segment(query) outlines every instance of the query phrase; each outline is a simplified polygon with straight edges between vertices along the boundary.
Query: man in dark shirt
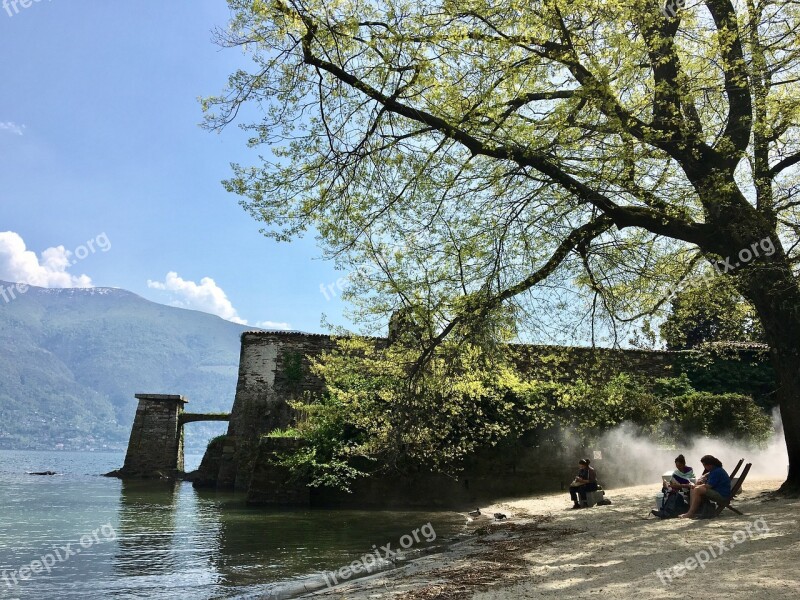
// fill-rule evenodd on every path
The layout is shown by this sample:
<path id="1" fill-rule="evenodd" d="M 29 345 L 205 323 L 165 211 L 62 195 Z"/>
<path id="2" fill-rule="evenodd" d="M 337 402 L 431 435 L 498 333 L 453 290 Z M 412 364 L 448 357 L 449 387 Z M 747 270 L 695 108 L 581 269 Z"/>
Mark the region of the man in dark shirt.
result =
<path id="1" fill-rule="evenodd" d="M 570 486 L 570 496 L 574 503 L 572 509 L 584 508 L 588 508 L 586 493 L 597 490 L 596 472 L 590 465 L 590 459 L 581 459 L 579 462 L 579 470 L 578 475 Z"/>

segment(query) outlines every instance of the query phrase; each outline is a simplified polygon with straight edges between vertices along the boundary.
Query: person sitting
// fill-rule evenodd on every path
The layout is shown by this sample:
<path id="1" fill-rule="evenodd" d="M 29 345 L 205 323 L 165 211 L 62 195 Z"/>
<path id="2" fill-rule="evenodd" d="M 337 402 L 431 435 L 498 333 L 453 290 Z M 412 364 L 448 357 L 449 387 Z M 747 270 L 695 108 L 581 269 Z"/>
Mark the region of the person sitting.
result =
<path id="1" fill-rule="evenodd" d="M 685 456 L 681 454 L 674 459 L 676 470 L 672 473 L 670 482 L 665 486 L 675 491 L 688 490 L 695 482 L 695 476 L 692 468 L 686 465 Z"/>
<path id="2" fill-rule="evenodd" d="M 666 472 L 662 477 L 663 481 L 661 502 L 659 507 L 650 511 L 653 515 L 663 519 L 675 517 L 687 511 L 689 502 L 688 496 L 690 487 L 696 481 L 692 468 L 687 466 L 683 454 L 675 458 L 675 470 Z"/>
<path id="3" fill-rule="evenodd" d="M 587 457 L 579 461 L 579 469 L 578 474 L 570 486 L 570 496 L 574 503 L 572 509 L 588 508 L 588 504 L 586 496 L 587 492 L 595 491 L 598 487 L 595 469 L 590 466 L 590 461 Z"/>
<path id="4" fill-rule="evenodd" d="M 696 514 L 704 499 L 719 503 L 729 499 L 731 492 L 731 481 L 721 462 L 716 458 L 710 455 L 701 457 L 701 462 L 707 472 L 697 480 L 697 485 L 691 485 L 690 502 L 689 511 L 680 516 L 684 518 L 691 518 Z"/>

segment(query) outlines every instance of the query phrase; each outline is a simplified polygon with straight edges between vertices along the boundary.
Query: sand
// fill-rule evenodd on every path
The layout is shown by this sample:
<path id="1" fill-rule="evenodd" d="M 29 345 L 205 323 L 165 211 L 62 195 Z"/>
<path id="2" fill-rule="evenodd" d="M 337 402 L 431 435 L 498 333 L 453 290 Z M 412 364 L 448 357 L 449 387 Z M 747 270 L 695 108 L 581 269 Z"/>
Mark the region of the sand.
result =
<path id="1" fill-rule="evenodd" d="M 726 510 L 721 517 L 712 520 L 658 519 L 649 515 L 659 484 L 608 490 L 607 495 L 614 504 L 573 511 L 566 494 L 549 494 L 500 503 L 481 509 L 484 514 L 502 512 L 510 516 L 509 521 L 476 520 L 470 524 L 476 534 L 438 554 L 421 557 L 399 568 L 305 596 L 311 598 L 359 600 L 380 598 L 417 600 L 559 598 L 704 598 L 790 599 L 800 596 L 800 526 L 798 522 L 799 499 L 774 499 L 764 493 L 778 489 L 780 480 L 748 480 L 741 495 L 733 503 L 745 516 Z"/>

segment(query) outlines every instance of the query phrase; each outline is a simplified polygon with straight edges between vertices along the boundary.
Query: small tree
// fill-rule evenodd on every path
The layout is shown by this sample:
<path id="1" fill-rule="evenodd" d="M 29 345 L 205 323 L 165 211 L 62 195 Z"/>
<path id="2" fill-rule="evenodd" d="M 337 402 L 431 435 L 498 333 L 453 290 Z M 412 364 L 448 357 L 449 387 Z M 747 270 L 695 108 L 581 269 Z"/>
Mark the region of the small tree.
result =
<path id="1" fill-rule="evenodd" d="M 307 443 L 283 463 L 307 477 L 313 486 L 328 485 L 346 489 L 355 478 L 367 475 L 414 471 L 421 468 L 442 472 L 458 472 L 464 459 L 482 448 L 487 448 L 529 429 L 552 422 L 554 417 L 544 395 L 537 393 L 538 383 L 523 380 L 503 353 L 487 353 L 475 346 L 456 348 L 450 343 L 443 344 L 417 377 L 409 379 L 409 373 L 419 353 L 400 342 L 384 348 L 365 338 L 344 338 L 339 340 L 335 350 L 325 353 L 313 363 L 312 370 L 326 382 L 325 392 L 312 403 L 296 404 L 307 413 L 307 418 L 290 431 L 277 434 L 298 436 Z"/>

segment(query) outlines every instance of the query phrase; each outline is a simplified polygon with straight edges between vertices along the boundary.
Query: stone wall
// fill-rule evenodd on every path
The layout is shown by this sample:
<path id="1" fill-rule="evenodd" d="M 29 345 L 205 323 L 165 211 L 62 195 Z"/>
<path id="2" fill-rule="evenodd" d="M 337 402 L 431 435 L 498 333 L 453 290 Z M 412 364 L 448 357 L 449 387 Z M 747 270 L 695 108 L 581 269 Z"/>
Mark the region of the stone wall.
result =
<path id="1" fill-rule="evenodd" d="M 666 351 L 623 350 L 616 349 L 577 347 L 565 347 L 538 345 L 512 345 L 519 370 L 531 376 L 546 379 L 552 378 L 566 382 L 581 378 L 585 380 L 606 379 L 618 373 L 626 372 L 649 378 L 661 378 L 673 375 L 676 359 L 683 353 Z"/>
<path id="2" fill-rule="evenodd" d="M 334 343 L 330 336 L 306 334 L 287 334 L 272 332 L 244 332 L 241 337 L 242 343 L 238 382 L 223 454 L 218 483 L 219 487 L 247 490 L 261 435 L 275 429 L 288 426 L 295 415 L 286 400 L 301 398 L 306 391 L 319 391 L 323 389 L 323 383 L 310 372 L 310 358 L 334 347 Z"/>
<path id="3" fill-rule="evenodd" d="M 275 429 L 286 427 L 292 423 L 294 413 L 286 402 L 324 389 L 324 383 L 311 372 L 311 359 L 335 347 L 335 340 L 329 335 L 254 331 L 243 333 L 238 382 L 227 434 L 225 439 L 217 482 L 217 487 L 247 491 L 250 487 L 253 468 L 257 464 L 260 436 Z M 672 353 L 519 345 L 514 347 L 517 352 L 520 368 L 530 373 L 551 376 L 557 372 L 560 379 L 569 380 L 592 373 L 597 374 L 626 371 L 661 377 L 670 375 Z M 377 345 L 388 344 L 387 338 L 372 338 Z"/>
<path id="4" fill-rule="evenodd" d="M 256 455 L 256 460 L 248 490 L 247 503 L 251 505 L 284 506 L 311 506 L 311 491 L 304 481 L 296 479 L 288 469 L 274 463 L 274 459 L 279 456 L 297 450 L 300 444 L 299 440 L 287 438 L 261 438 Z"/>
<path id="5" fill-rule="evenodd" d="M 191 480 L 195 488 L 215 488 L 217 485 L 217 479 L 220 469 L 224 444 L 224 436 L 219 436 L 211 440 L 205 452 L 200 465 L 197 470 L 192 475 Z"/>
<path id="6" fill-rule="evenodd" d="M 334 490 L 315 489 L 299 492 L 284 474 L 267 465 L 266 457 L 280 445 L 289 443 L 278 438 L 262 441 L 262 436 L 270 431 L 290 425 L 295 416 L 287 402 L 324 389 L 324 383 L 310 371 L 311 359 L 335 347 L 335 339 L 326 335 L 279 332 L 245 332 L 242 336 L 239 378 L 228 431 L 223 443 L 216 482 L 218 488 L 248 491 L 252 503 L 279 503 L 380 506 L 466 505 L 481 500 L 564 488 L 564 479 L 571 479 L 576 448 L 538 447 L 535 441 L 517 440 L 502 448 L 488 450 L 473 458 L 461 477 L 456 479 L 439 475 L 421 473 L 409 478 L 370 479 L 355 483 L 353 494 L 345 495 Z M 531 376 L 568 382 L 577 379 L 602 380 L 621 372 L 652 378 L 676 375 L 676 366 L 686 359 L 686 352 L 622 350 L 516 345 L 516 361 L 520 369 Z M 386 338 L 371 338 L 380 346 L 389 343 Z"/>
<path id="7" fill-rule="evenodd" d="M 135 397 L 139 400 L 130 435 L 124 466 L 105 475 L 127 479 L 144 478 L 184 478 L 184 439 L 183 430 L 184 424 L 202 421 L 229 421 L 229 415 L 220 413 L 210 414 L 184 412 L 184 406 L 189 401 L 180 395 L 160 394 L 136 394 Z M 210 445 L 203 460 L 205 467 L 204 476 L 207 484 L 209 479 L 216 485 L 222 448 L 219 443 L 214 446 Z"/>
<path id="8" fill-rule="evenodd" d="M 315 488 L 311 490 L 311 506 L 350 507 L 377 509 L 425 508 L 471 510 L 478 506 L 500 499 L 550 491 L 566 490 L 576 471 L 575 458 L 566 448 L 555 448 L 551 446 L 526 446 L 520 439 L 498 448 L 485 450 L 468 460 L 463 471 L 457 476 L 422 472 L 401 476 L 388 476 L 357 480 L 351 486 L 352 494 L 329 488 Z"/>

